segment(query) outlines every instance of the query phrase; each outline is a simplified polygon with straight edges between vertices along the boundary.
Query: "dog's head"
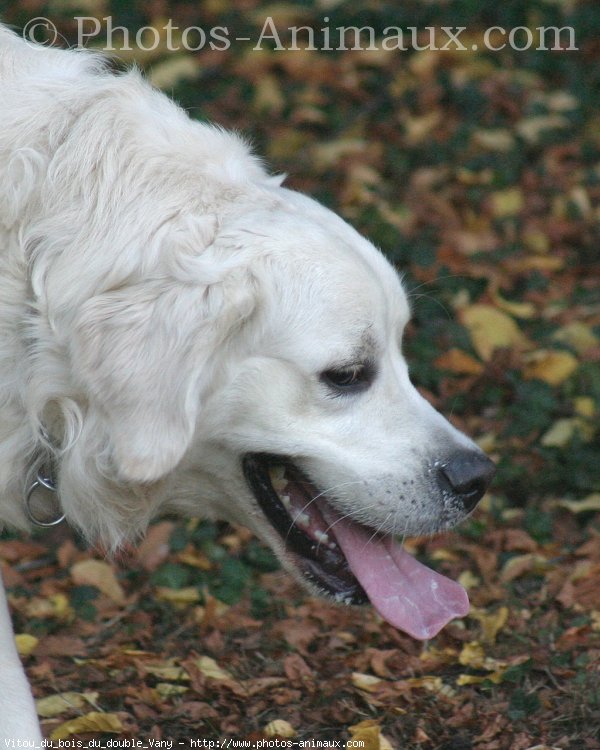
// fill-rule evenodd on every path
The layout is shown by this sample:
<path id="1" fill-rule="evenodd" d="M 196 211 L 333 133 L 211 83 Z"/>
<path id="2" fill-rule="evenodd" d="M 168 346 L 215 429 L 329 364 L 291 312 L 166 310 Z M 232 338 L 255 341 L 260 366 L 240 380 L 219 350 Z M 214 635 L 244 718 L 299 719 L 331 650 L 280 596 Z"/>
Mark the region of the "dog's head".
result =
<path id="1" fill-rule="evenodd" d="M 401 340 L 410 312 L 398 275 L 380 253 L 339 218 L 310 199 L 278 187 L 264 188 L 259 199 L 237 201 L 215 221 L 205 220 L 191 235 L 205 234 L 204 247 L 194 250 L 184 232 L 186 248 L 171 252 L 163 275 L 94 298 L 82 309 L 71 357 L 92 403 L 106 423 L 116 474 L 126 483 L 162 486 L 164 502 L 190 513 L 215 515 L 248 525 L 273 548 L 284 565 L 315 591 L 352 604 L 370 599 L 383 616 L 415 637 L 428 637 L 469 605 L 461 587 L 417 563 L 393 538 L 442 531 L 465 519 L 481 498 L 493 474 L 493 463 L 422 398 L 410 382 Z"/>

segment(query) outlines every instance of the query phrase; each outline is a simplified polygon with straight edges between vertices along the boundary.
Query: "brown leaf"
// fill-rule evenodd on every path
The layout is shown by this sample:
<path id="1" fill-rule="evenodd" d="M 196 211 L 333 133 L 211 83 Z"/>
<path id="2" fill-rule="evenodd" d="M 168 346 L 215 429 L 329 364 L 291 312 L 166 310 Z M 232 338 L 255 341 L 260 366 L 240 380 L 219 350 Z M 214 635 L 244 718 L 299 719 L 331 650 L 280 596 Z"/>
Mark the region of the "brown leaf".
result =
<path id="1" fill-rule="evenodd" d="M 120 584 L 117 579 L 113 568 L 105 561 L 92 559 L 88 559 L 74 564 L 71 569 L 71 575 L 74 581 L 78 585 L 89 585 L 94 586 L 116 603 L 121 605 L 125 603 L 125 594 Z"/>

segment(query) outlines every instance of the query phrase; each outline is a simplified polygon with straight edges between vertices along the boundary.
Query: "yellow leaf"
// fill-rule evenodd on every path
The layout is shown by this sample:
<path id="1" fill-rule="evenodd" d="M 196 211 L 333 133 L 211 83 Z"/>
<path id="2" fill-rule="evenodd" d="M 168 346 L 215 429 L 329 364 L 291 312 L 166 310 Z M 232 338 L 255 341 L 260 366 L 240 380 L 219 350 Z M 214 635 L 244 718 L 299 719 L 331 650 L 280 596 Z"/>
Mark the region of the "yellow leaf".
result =
<path id="1" fill-rule="evenodd" d="M 186 587 L 179 589 L 174 589 L 167 587 L 162 587 L 160 586 L 156 588 L 156 595 L 158 599 L 171 602 L 172 603 L 183 606 L 195 603 L 200 600 L 200 593 L 196 587 Z"/>
<path id="2" fill-rule="evenodd" d="M 491 207 L 494 217 L 499 218 L 503 218 L 516 215 L 522 210 L 524 203 L 523 194 L 521 188 L 517 187 L 514 187 L 495 192 L 491 196 Z"/>
<path id="3" fill-rule="evenodd" d="M 213 564 L 205 554 L 199 551 L 187 549 L 177 554 L 177 560 L 183 563 L 206 571 L 210 570 L 214 567 Z"/>
<path id="4" fill-rule="evenodd" d="M 188 692 L 189 688 L 181 685 L 175 685 L 171 683 L 167 683 L 159 682 L 155 687 L 156 692 L 163 698 L 167 698 L 181 695 Z"/>
<path id="5" fill-rule="evenodd" d="M 259 112 L 270 113 L 279 113 L 285 105 L 286 100 L 282 92 L 278 77 L 269 74 L 265 74 L 256 80 L 254 99 L 254 106 Z"/>
<path id="6" fill-rule="evenodd" d="M 433 560 L 440 561 L 450 561 L 454 562 L 460 560 L 460 555 L 446 548 L 438 548 L 432 552 L 431 557 Z"/>
<path id="7" fill-rule="evenodd" d="M 461 665 L 473 667 L 478 669 L 482 667 L 485 656 L 484 650 L 480 643 L 475 640 L 464 645 L 459 655 L 458 661 Z"/>
<path id="8" fill-rule="evenodd" d="M 473 574 L 471 571 L 467 570 L 461 573 L 458 578 L 458 582 L 466 589 L 472 589 L 480 585 L 481 579 Z"/>
<path id="9" fill-rule="evenodd" d="M 446 664 L 450 664 L 456 662 L 457 653 L 456 649 L 447 647 L 443 649 L 439 649 L 429 644 L 422 652 L 419 657 L 423 662 L 432 661 L 437 664 L 441 663 Z"/>
<path id="10" fill-rule="evenodd" d="M 15 641 L 18 652 L 20 656 L 27 656 L 33 652 L 39 642 L 38 638 L 29 634 L 15 634 Z"/>
<path id="11" fill-rule="evenodd" d="M 413 117 L 407 116 L 403 117 L 403 124 L 405 128 L 405 137 L 406 143 L 410 146 L 414 146 L 423 142 L 439 124 L 441 119 L 441 112 L 436 109 L 424 115 Z"/>
<path id="12" fill-rule="evenodd" d="M 469 643 L 465 644 L 459 656 L 459 663 L 479 670 L 485 670 L 493 674 L 483 677 L 498 683 L 502 678 L 502 676 L 507 667 L 507 663 L 490 657 L 486 656 L 483 648 L 479 642 L 474 641 Z M 460 685 L 474 684 L 480 681 L 480 678 L 474 678 L 468 675 L 461 675 L 456 682 Z"/>
<path id="13" fill-rule="evenodd" d="M 489 613 L 482 609 L 472 608 L 469 614 L 469 616 L 477 620 L 480 624 L 482 631 L 483 641 L 492 645 L 495 641 L 498 633 L 505 625 L 508 619 L 509 609 L 505 606 L 501 606 L 494 612 Z"/>
<path id="14" fill-rule="evenodd" d="M 431 692 L 441 692 L 444 687 L 441 677 L 429 675 L 425 675 L 421 677 L 410 678 L 402 681 L 402 683 L 412 688 L 422 688 Z"/>
<path id="15" fill-rule="evenodd" d="M 435 366 L 440 369 L 444 369 L 457 374 L 471 374 L 476 375 L 480 374 L 483 370 L 482 364 L 469 354 L 457 348 L 452 348 L 435 359 Z"/>
<path id="16" fill-rule="evenodd" d="M 562 90 L 557 90 L 546 95 L 546 102 L 549 108 L 550 109 L 556 111 L 566 111 L 576 109 L 580 106 L 579 100 L 569 92 Z"/>
<path id="17" fill-rule="evenodd" d="M 579 354 L 583 354 L 589 349 L 600 346 L 600 340 L 591 329 L 591 327 L 582 322 L 576 321 L 559 328 L 553 335 L 553 339 L 571 346 Z"/>
<path id="18" fill-rule="evenodd" d="M 516 258 L 511 265 L 511 272 L 514 274 L 535 270 L 544 271 L 558 271 L 564 267 L 565 261 L 562 257 L 550 255 L 530 255 L 520 258 Z"/>
<path id="19" fill-rule="evenodd" d="M 168 90 L 175 86 L 178 82 L 185 79 L 192 80 L 198 77 L 200 72 L 199 66 L 191 55 L 185 54 L 180 54 L 176 55 L 171 55 L 164 60 L 152 66 L 148 74 L 148 78 L 153 85 L 159 88 Z"/>
<path id="20" fill-rule="evenodd" d="M 508 129 L 498 128 L 499 129 L 477 130 L 473 133 L 473 138 L 476 143 L 484 148 L 492 151 L 507 152 L 512 149 L 515 143 L 513 135 Z"/>
<path id="21" fill-rule="evenodd" d="M 494 671 L 487 675 L 481 676 L 462 674 L 457 678 L 456 683 L 457 685 L 462 686 L 474 684 L 480 684 L 485 681 L 490 681 L 496 684 L 500 683 L 506 670 L 504 669 Z"/>
<path id="22" fill-rule="evenodd" d="M 595 416 L 596 412 L 596 405 L 594 400 L 592 397 L 582 396 L 573 398 L 574 409 L 575 413 L 586 418 L 591 418 Z"/>
<path id="23" fill-rule="evenodd" d="M 562 418 L 556 421 L 552 426 L 542 437 L 540 441 L 542 445 L 550 447 L 563 447 L 568 444 L 576 432 L 580 434 L 583 440 L 587 442 L 593 438 L 594 434 L 594 426 L 585 420 L 579 417 L 573 417 L 571 418 Z"/>
<path id="24" fill-rule="evenodd" d="M 98 698 L 99 693 L 95 692 L 78 693 L 76 692 L 64 692 L 36 700 L 36 709 L 38 716 L 45 718 L 52 718 L 72 709 L 80 709 L 87 703 L 94 706 Z"/>
<path id="25" fill-rule="evenodd" d="M 194 662 L 196 665 L 205 676 L 217 680 L 229 680 L 233 679 L 231 674 L 219 667 L 216 661 L 210 657 L 206 656 L 202 656 Z"/>
<path id="26" fill-rule="evenodd" d="M 54 616 L 61 620 L 67 620 L 72 618 L 74 614 L 73 608 L 71 606 L 68 597 L 62 593 L 57 593 L 48 597 Z"/>
<path id="27" fill-rule="evenodd" d="M 539 230 L 533 229 L 525 232 L 522 238 L 524 245 L 530 250 L 539 254 L 546 254 L 550 249 L 550 241 L 547 235 Z"/>
<path id="28" fill-rule="evenodd" d="M 515 302 L 504 299 L 498 292 L 493 292 L 492 297 L 498 308 L 518 318 L 527 319 L 534 317 L 536 309 L 534 304 L 525 302 Z"/>
<path id="29" fill-rule="evenodd" d="M 89 559 L 75 563 L 71 568 L 71 575 L 74 581 L 78 585 L 89 585 L 94 586 L 116 603 L 121 604 L 125 604 L 125 595 L 123 590 L 115 575 L 113 568 L 107 562 L 93 559 Z"/>
<path id="30" fill-rule="evenodd" d="M 269 737 L 276 736 L 287 738 L 295 737 L 297 733 L 290 723 L 284 720 L 277 719 L 268 723 L 265 727 L 264 733 Z"/>
<path id="31" fill-rule="evenodd" d="M 365 750 L 381 750 L 380 736 L 380 728 L 376 721 L 372 720 L 365 720 L 348 728 L 355 746 L 359 746 Z"/>
<path id="32" fill-rule="evenodd" d="M 169 659 L 162 662 L 150 664 L 144 663 L 143 666 L 144 670 L 153 675 L 162 679 L 176 682 L 179 681 L 189 681 L 190 677 L 184 668 L 176 663 L 174 659 Z"/>
<path id="33" fill-rule="evenodd" d="M 493 452 L 496 448 L 497 444 L 497 437 L 493 432 L 485 433 L 478 437 L 476 441 L 478 445 L 484 452 L 489 453 Z"/>
<path id="34" fill-rule="evenodd" d="M 525 379 L 539 379 L 553 386 L 559 385 L 569 378 L 578 367 L 579 363 L 575 356 L 569 352 L 565 351 L 551 350 L 538 350 L 530 355 L 523 371 L 523 375 Z"/>
<path id="35" fill-rule="evenodd" d="M 34 597 L 27 602 L 25 610 L 28 616 L 36 618 L 48 618 L 53 617 L 62 620 L 69 620 L 73 618 L 74 613 L 67 597 L 62 593 L 57 593 L 46 598 L 38 597 Z"/>
<path id="36" fill-rule="evenodd" d="M 373 692 L 378 684 L 382 682 L 382 680 L 376 676 L 367 674 L 354 672 L 352 675 L 352 684 L 359 689 L 368 692 Z"/>
<path id="37" fill-rule="evenodd" d="M 559 507 L 563 507 L 571 512 L 576 513 L 595 511 L 600 511 L 600 493 L 593 493 L 580 500 L 561 500 L 556 503 Z"/>
<path id="38" fill-rule="evenodd" d="M 364 153 L 367 146 L 364 139 L 354 138 L 341 138 L 339 139 L 314 145 L 311 150 L 311 160 L 318 168 L 325 168 L 333 166 L 343 160 L 347 160 Z"/>
<path id="39" fill-rule="evenodd" d="M 529 345 L 527 339 L 510 316 L 493 306 L 484 304 L 476 304 L 463 308 L 460 312 L 461 321 L 469 331 L 474 347 L 480 357 L 485 361 L 490 359 L 495 349 L 502 347 L 525 347 Z"/>
<path id="40" fill-rule="evenodd" d="M 521 555 L 518 555 L 508 560 L 500 572 L 500 580 L 504 583 L 509 582 L 529 572 L 539 573 L 547 571 L 549 564 L 548 560 L 539 554 L 531 553 Z"/>
<path id="41" fill-rule="evenodd" d="M 111 713 L 91 712 L 83 716 L 68 721 L 55 728 L 50 736 L 50 740 L 58 740 L 67 739 L 77 733 L 97 731 L 116 733 L 123 731 L 123 726 L 117 714 Z"/>
<path id="42" fill-rule="evenodd" d="M 559 115 L 539 115 L 525 118 L 518 122 L 515 127 L 516 131 L 527 141 L 532 144 L 537 143 L 540 139 L 543 132 L 549 130 L 569 127 L 569 120 L 563 116 Z"/>

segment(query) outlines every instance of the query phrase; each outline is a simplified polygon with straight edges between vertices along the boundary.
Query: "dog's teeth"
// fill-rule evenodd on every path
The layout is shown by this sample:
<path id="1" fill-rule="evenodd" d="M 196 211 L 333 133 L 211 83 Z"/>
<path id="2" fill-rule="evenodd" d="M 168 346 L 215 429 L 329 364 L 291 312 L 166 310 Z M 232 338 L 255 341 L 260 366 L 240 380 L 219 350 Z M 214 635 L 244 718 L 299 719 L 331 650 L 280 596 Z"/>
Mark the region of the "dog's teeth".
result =
<path id="1" fill-rule="evenodd" d="M 310 518 L 308 514 L 304 513 L 300 513 L 295 516 L 294 521 L 297 525 L 308 529 L 310 522 Z"/>
<path id="2" fill-rule="evenodd" d="M 290 496 L 288 495 L 282 495 L 281 498 L 282 502 L 284 506 L 288 512 L 291 508 L 291 505 Z"/>
<path id="3" fill-rule="evenodd" d="M 329 539 L 328 535 L 326 533 L 316 529 L 315 533 L 315 537 L 316 539 L 319 543 L 328 545 L 330 540 Z"/>
<path id="4" fill-rule="evenodd" d="M 284 478 L 285 468 L 283 465 L 273 465 L 269 467 L 269 474 L 272 480 L 280 480 Z"/>
<path id="5" fill-rule="evenodd" d="M 287 480 L 283 479 L 276 479 L 271 478 L 271 483 L 276 492 L 280 493 L 284 490 L 288 483 Z"/>

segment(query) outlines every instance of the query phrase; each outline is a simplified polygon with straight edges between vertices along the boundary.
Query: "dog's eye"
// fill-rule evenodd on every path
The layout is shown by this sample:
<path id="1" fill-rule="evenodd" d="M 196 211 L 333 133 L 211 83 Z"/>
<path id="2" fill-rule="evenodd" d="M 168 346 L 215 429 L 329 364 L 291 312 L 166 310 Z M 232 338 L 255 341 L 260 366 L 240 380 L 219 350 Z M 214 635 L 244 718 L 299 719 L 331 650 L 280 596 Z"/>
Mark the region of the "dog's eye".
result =
<path id="1" fill-rule="evenodd" d="M 320 377 L 323 382 L 330 387 L 342 391 L 353 391 L 365 389 L 372 383 L 374 373 L 372 366 L 365 364 L 352 365 L 352 366 L 337 368 L 332 368 L 323 372 Z"/>

